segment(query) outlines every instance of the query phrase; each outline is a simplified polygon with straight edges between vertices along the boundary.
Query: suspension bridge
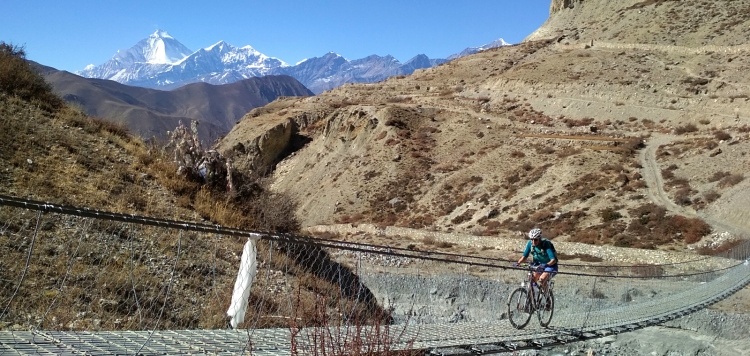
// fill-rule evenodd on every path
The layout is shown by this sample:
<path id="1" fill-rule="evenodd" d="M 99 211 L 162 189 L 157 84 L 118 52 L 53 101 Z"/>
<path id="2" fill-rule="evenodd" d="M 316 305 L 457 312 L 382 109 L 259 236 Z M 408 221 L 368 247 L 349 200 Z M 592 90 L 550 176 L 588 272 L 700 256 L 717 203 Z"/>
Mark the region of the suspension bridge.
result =
<path id="1" fill-rule="evenodd" d="M 526 272 L 511 268 L 509 260 L 381 246 L 305 236 L 241 230 L 207 224 L 114 213 L 0 196 L 0 315 L 0 354 L 171 354 L 334 355 L 411 350 L 438 355 L 489 354 L 570 343 L 645 328 L 693 313 L 727 297 L 750 284 L 749 245 L 741 244 L 718 257 L 686 254 L 676 261 L 646 265 L 615 265 L 612 261 L 562 264 L 555 285 L 556 304 L 551 325 L 543 329 L 533 320 L 525 329 L 513 329 L 506 316 L 508 294 L 519 285 Z M 226 314 L 244 240 L 258 239 L 258 268 L 244 321 L 235 329 L 226 327 Z"/>

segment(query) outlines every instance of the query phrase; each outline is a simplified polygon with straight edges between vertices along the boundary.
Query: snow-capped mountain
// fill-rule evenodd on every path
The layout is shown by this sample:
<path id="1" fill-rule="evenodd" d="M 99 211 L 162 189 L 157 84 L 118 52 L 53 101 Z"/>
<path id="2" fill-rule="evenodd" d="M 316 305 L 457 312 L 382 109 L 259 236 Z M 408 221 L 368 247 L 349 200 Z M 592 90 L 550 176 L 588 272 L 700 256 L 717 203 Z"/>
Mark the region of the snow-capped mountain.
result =
<path id="1" fill-rule="evenodd" d="M 158 30 L 126 51 L 119 51 L 110 61 L 98 66 L 88 66 L 77 74 L 83 77 L 114 80 L 123 84 L 158 89 L 171 89 L 195 82 L 206 82 L 212 84 L 226 84 L 253 77 L 268 75 L 271 70 L 289 65 L 278 59 L 269 57 L 248 46 L 236 48 L 223 41 L 197 51 L 192 51 L 171 36 L 166 31 Z"/>
<path id="2" fill-rule="evenodd" d="M 88 65 L 84 70 L 76 73 L 84 77 L 113 80 L 123 83 L 127 83 L 131 80 L 152 73 L 158 73 L 173 64 L 185 58 L 193 52 L 166 32 L 158 29 L 148 37 L 140 41 L 128 50 L 117 52 L 111 60 L 99 66 Z"/>
<path id="3" fill-rule="evenodd" d="M 395 75 L 408 75 L 418 69 L 427 68 L 446 62 L 446 59 L 431 59 L 421 53 L 402 65 L 395 57 L 373 55 L 360 59 L 348 60 L 337 54 L 332 52 L 320 57 L 310 58 L 292 66 L 277 58 L 267 56 L 250 46 L 235 47 L 223 41 L 193 52 L 163 30 L 158 30 L 126 51 L 119 51 L 110 61 L 98 66 L 91 65 L 76 73 L 84 77 L 113 80 L 127 85 L 166 90 L 197 82 L 204 82 L 212 84 L 228 84 L 244 79 L 268 75 L 288 75 L 295 78 L 316 94 L 339 86 L 346 83 L 376 82 Z M 481 47 L 469 48 L 458 54 L 448 57 L 451 59 L 507 44 L 502 39 Z"/>
<path id="4" fill-rule="evenodd" d="M 318 93 L 335 88 L 346 83 L 368 83 L 380 81 L 395 75 L 404 75 L 413 73 L 417 69 L 428 68 L 446 61 L 441 59 L 431 60 L 425 55 L 419 55 L 403 64 L 392 56 L 381 56 L 373 55 L 360 59 L 350 61 L 336 53 L 331 52 L 321 57 L 316 57 L 305 60 L 293 66 L 273 70 L 273 74 L 285 74 L 293 77 L 301 82 L 314 93 Z"/>
<path id="5" fill-rule="evenodd" d="M 503 46 L 507 46 L 512 44 L 506 42 L 504 39 L 501 38 L 497 40 L 485 45 L 478 47 L 469 47 L 458 53 L 448 57 L 448 60 L 451 60 L 465 56 L 473 54 L 486 50 Z"/>

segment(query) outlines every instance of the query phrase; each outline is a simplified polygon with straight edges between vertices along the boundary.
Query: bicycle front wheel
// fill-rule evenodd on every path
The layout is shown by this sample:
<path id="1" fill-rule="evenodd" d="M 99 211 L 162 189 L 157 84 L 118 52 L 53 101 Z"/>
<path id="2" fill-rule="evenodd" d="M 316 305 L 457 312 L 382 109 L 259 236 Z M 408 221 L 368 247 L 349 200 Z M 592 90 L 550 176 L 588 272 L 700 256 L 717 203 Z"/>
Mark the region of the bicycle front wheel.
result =
<path id="1" fill-rule="evenodd" d="M 554 311 L 554 295 L 552 290 L 549 290 L 547 294 L 544 295 L 540 298 L 541 302 L 537 310 L 537 315 L 541 326 L 546 328 L 550 324 Z"/>
<path id="2" fill-rule="evenodd" d="M 518 288 L 510 294 L 508 301 L 508 318 L 512 326 L 518 329 L 522 329 L 529 323 L 533 310 L 532 302 L 530 299 L 528 292 L 525 288 Z"/>

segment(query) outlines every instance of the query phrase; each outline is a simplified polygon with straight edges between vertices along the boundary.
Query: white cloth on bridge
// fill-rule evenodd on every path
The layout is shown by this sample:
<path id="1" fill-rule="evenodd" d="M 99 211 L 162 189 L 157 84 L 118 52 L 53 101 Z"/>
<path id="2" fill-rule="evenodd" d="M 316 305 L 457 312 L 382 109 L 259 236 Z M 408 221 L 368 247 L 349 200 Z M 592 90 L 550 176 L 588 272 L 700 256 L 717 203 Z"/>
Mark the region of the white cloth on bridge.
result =
<path id="1" fill-rule="evenodd" d="M 257 252 L 256 243 L 257 239 L 251 237 L 245 244 L 241 258 L 240 266 L 234 288 L 231 303 L 227 313 L 230 318 L 231 328 L 236 329 L 239 324 L 244 321 L 245 314 L 247 309 L 251 285 L 255 278 L 257 270 Z"/>

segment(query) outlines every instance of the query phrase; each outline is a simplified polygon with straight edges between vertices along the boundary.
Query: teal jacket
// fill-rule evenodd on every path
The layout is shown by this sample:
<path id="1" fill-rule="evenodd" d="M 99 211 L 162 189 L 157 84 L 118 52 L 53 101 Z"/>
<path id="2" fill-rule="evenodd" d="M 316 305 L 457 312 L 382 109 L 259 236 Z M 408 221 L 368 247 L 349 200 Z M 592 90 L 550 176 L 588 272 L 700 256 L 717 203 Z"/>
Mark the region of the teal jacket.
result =
<path id="1" fill-rule="evenodd" d="M 532 240 L 528 240 L 523 254 L 524 257 L 531 255 L 534 262 L 540 264 L 545 264 L 549 262 L 553 259 L 557 258 L 554 246 L 552 242 L 546 239 L 542 239 L 538 246 L 533 246 Z"/>

